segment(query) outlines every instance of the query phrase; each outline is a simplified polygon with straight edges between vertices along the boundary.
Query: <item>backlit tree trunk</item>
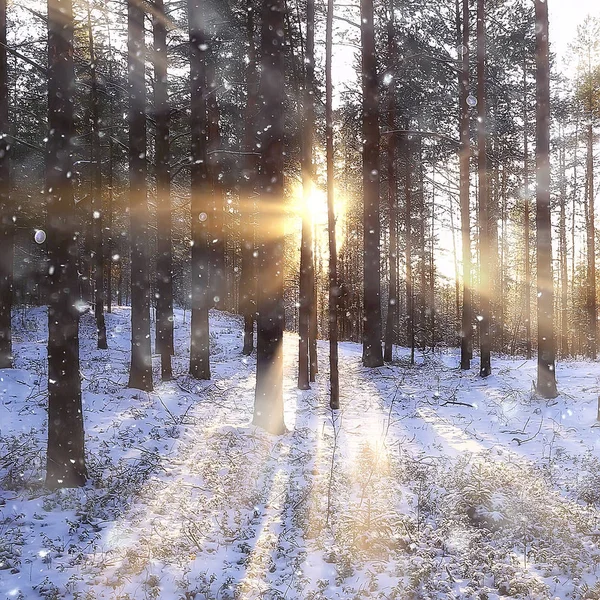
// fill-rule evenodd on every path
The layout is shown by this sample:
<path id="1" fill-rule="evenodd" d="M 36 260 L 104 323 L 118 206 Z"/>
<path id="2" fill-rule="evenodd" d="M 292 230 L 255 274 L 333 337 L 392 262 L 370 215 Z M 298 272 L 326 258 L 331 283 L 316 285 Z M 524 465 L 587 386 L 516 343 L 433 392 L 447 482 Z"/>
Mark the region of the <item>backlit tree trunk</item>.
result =
<path id="1" fill-rule="evenodd" d="M 393 343 L 397 343 L 398 283 L 397 261 L 398 249 L 397 223 L 398 219 L 397 192 L 397 182 L 395 166 L 396 154 L 397 134 L 388 133 L 387 155 L 388 198 L 389 208 L 389 267 L 390 271 L 389 280 L 388 305 L 384 351 L 384 359 L 387 363 L 393 360 Z M 395 32 L 394 16 L 395 4 L 394 0 L 390 0 L 390 15 L 387 26 L 388 62 L 388 69 L 394 70 L 396 63 Z M 393 132 L 396 128 L 396 120 L 395 77 L 393 77 L 389 86 L 388 95 L 388 129 Z"/>
<path id="2" fill-rule="evenodd" d="M 379 157 L 380 145 L 377 63 L 375 49 L 373 0 L 360 0 L 361 16 L 362 85 L 363 93 L 363 190 L 364 212 L 363 216 L 364 236 L 364 264 L 363 279 L 364 283 L 363 364 L 367 367 L 377 367 L 383 365 L 383 358 L 381 338 L 380 271 L 380 163 Z"/>
<path id="3" fill-rule="evenodd" d="M 330 408 L 339 409 L 338 338 L 338 327 L 337 316 L 338 294 L 337 255 L 335 208 L 334 169 L 333 92 L 332 70 L 333 24 L 334 0 L 328 0 L 326 44 L 326 146 L 327 180 L 328 228 L 329 250 L 329 335 L 330 357 Z"/>
<path id="4" fill-rule="evenodd" d="M 210 264 L 209 245 L 209 221 L 212 217 L 212 199 L 208 165 L 207 144 L 208 129 L 206 100 L 207 80 L 206 62 L 208 49 L 208 40 L 205 33 L 206 29 L 204 0 L 188 0 L 188 10 L 190 49 L 191 112 L 190 117 L 191 141 L 191 209 L 192 231 L 192 307 L 191 330 L 190 373 L 194 378 L 206 380 L 210 379 L 209 339 L 209 320 L 208 313 L 210 304 L 209 271 Z"/>
<path id="5" fill-rule="evenodd" d="M 149 391 L 153 390 L 150 328 L 150 306 L 148 224 L 146 140 L 145 36 L 144 29 L 144 11 L 142 5 L 136 0 L 128 0 L 128 54 L 129 76 L 129 155 L 131 270 L 131 362 L 128 387 Z"/>
<path id="6" fill-rule="evenodd" d="M 468 96 L 469 80 L 469 0 L 462 0 L 462 36 L 460 32 L 460 11 L 457 0 L 457 30 L 462 52 L 461 63 L 461 71 L 459 75 L 460 131 L 460 198 L 463 276 L 463 299 L 461 329 L 461 369 L 468 370 L 472 356 L 472 323 L 471 256 L 470 213 L 469 189 L 470 185 L 470 157 L 471 151 L 470 144 L 469 117 L 467 100 Z"/>
<path id="7" fill-rule="evenodd" d="M 257 143 L 255 120 L 257 116 L 257 99 L 258 89 L 257 60 L 254 33 L 254 0 L 247 0 L 246 26 L 247 40 L 248 63 L 246 69 L 246 79 L 247 95 L 244 122 L 244 145 L 246 153 L 244 168 L 241 205 L 242 257 L 242 270 L 240 284 L 240 309 L 244 317 L 244 332 L 243 355 L 250 355 L 254 347 L 253 334 L 256 311 L 256 296 L 257 292 L 255 262 L 255 203 L 256 181 L 258 166 L 257 153 L 259 149 Z"/>
<path id="8" fill-rule="evenodd" d="M 490 305 L 490 272 L 492 268 L 491 253 L 489 234 L 489 185 L 487 167 L 487 132 L 485 76 L 486 54 L 485 23 L 485 0 L 478 0 L 477 21 L 477 99 L 479 119 L 478 126 L 478 169 L 479 191 L 480 268 L 479 295 L 480 313 L 478 317 L 480 334 L 480 376 L 486 377 L 491 374 Z"/>
<path id="9" fill-rule="evenodd" d="M 7 30 L 6 15 L 6 0 L 0 0 L 0 369 L 12 368 L 12 339 L 11 316 L 13 300 L 13 267 L 14 253 L 13 222 L 14 212 L 11 208 L 10 195 L 10 162 L 9 154 L 10 146 L 8 138 L 9 122 L 8 66 L 7 62 L 6 37 Z"/>
<path id="10" fill-rule="evenodd" d="M 94 288 L 95 316 L 97 331 L 97 344 L 99 349 L 108 349 L 104 309 L 104 258 L 103 235 L 102 184 L 102 159 L 100 133 L 100 110 L 98 92 L 97 68 L 90 6 L 88 2 L 88 35 L 90 59 L 90 77 L 91 81 L 90 90 L 92 131 L 91 146 L 91 166 L 92 174 L 90 190 L 92 213 Z"/>
<path id="11" fill-rule="evenodd" d="M 171 357 L 174 353 L 174 330 L 172 264 L 172 217 L 170 193 L 170 110 L 168 92 L 168 80 L 167 31 L 163 0 L 155 0 L 155 12 L 153 16 L 154 36 L 154 95 L 156 130 L 155 149 L 157 200 L 157 264 L 156 285 L 157 289 L 156 312 L 156 351 L 161 355 L 161 374 L 164 381 L 172 378 Z"/>
<path id="12" fill-rule="evenodd" d="M 253 423 L 273 434 L 282 434 L 285 430 L 283 415 L 283 333 L 285 321 L 283 291 L 284 249 L 283 210 L 284 196 L 284 111 L 285 89 L 284 60 L 285 45 L 284 34 L 285 0 L 263 0 L 261 43 L 261 77 L 259 95 L 261 101 L 262 151 L 260 181 L 261 195 L 259 203 L 259 229 L 260 237 L 258 263 L 258 318 L 256 386 Z"/>
<path id="13" fill-rule="evenodd" d="M 48 315 L 48 441 L 46 485 L 51 488 L 80 486 L 84 484 L 87 476 L 84 448 L 84 432 L 79 365 L 79 313 L 76 306 L 78 297 L 76 225 L 72 178 L 73 94 L 74 88 L 73 37 L 73 16 L 71 0 L 48 0 L 48 138 L 46 160 L 47 237 L 49 298 Z"/>
<path id="14" fill-rule="evenodd" d="M 555 372 L 554 296 L 552 274 L 551 212 L 550 207 L 550 116 L 550 84 L 548 30 L 548 6 L 546 0 L 535 0 L 536 32 L 536 169 L 537 191 L 536 195 L 537 261 L 537 276 L 538 300 L 537 304 L 538 330 L 538 354 L 537 391 L 543 398 L 553 398 L 557 396 Z"/>

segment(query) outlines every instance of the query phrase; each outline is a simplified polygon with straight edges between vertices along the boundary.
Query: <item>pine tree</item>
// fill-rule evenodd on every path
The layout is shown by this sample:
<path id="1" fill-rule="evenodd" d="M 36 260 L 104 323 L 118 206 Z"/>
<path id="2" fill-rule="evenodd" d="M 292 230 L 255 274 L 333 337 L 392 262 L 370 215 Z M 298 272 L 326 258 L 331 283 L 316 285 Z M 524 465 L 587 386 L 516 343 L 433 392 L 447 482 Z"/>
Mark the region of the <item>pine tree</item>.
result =
<path id="1" fill-rule="evenodd" d="M 145 39 L 143 6 L 136 0 L 128 0 L 128 12 L 129 124 L 130 238 L 131 250 L 131 361 L 128 387 L 148 391 L 153 390 L 150 328 L 150 297 L 149 274 L 148 227 L 146 133 Z"/>
<path id="2" fill-rule="evenodd" d="M 552 273 L 552 256 L 550 194 L 550 78 L 548 30 L 548 6 L 546 0 L 535 0 L 536 28 L 536 178 L 537 187 L 536 203 L 538 306 L 537 310 L 538 326 L 538 356 L 537 391 L 544 398 L 555 398 L 558 394 L 556 386 L 555 369 L 554 295 Z"/>
<path id="3" fill-rule="evenodd" d="M 73 9 L 71 0 L 48 0 L 48 137 L 46 161 L 47 237 L 49 297 L 48 312 L 48 437 L 46 485 L 51 488 L 82 486 L 87 476 L 84 447 L 84 432 L 79 365 L 79 312 L 77 308 L 77 251 L 74 195 L 72 183 L 73 161 L 72 157 L 74 72 L 73 53 Z"/>
<path id="4" fill-rule="evenodd" d="M 156 313 L 156 349 L 161 357 L 161 372 L 163 381 L 172 378 L 171 357 L 174 353 L 174 325 L 173 302 L 172 261 L 172 214 L 170 194 L 170 111 L 168 88 L 167 24 L 163 0 L 154 0 L 155 12 L 153 16 L 154 42 L 154 101 L 156 127 L 155 152 L 157 200 L 157 265 L 156 284 L 157 290 Z"/>
<path id="5" fill-rule="evenodd" d="M 9 129 L 9 105 L 8 82 L 7 44 L 6 0 L 0 0 L 0 369 L 12 368 L 12 339 L 11 316 L 13 300 L 13 264 L 14 256 L 13 217 L 10 200 L 10 145 L 8 137 Z"/>
<path id="6" fill-rule="evenodd" d="M 285 320 L 283 299 L 284 241 L 283 231 L 284 173 L 283 152 L 285 86 L 284 63 L 285 42 L 284 35 L 285 0 L 264 0 L 262 15 L 261 48 L 261 77 L 259 95 L 261 106 L 262 151 L 260 180 L 261 188 L 259 215 L 260 244 L 258 261 L 257 350 L 256 386 L 253 423 L 274 434 L 282 434 L 285 430 L 283 411 L 283 333 Z"/>
<path id="7" fill-rule="evenodd" d="M 363 364 L 367 367 L 383 366 L 383 359 L 381 339 L 380 270 L 380 164 L 379 156 L 380 144 L 377 63 L 376 57 L 373 0 L 360 0 L 361 16 L 361 39 L 363 106 L 363 187 L 364 209 L 363 221 L 364 249 L 364 302 Z"/>

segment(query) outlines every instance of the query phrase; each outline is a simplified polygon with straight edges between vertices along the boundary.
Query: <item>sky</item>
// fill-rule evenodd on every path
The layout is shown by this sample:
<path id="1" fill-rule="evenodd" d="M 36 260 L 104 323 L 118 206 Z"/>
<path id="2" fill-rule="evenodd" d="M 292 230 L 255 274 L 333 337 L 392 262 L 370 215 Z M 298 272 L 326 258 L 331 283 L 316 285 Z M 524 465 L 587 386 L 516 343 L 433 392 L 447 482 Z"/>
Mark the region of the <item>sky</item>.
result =
<path id="1" fill-rule="evenodd" d="M 568 46 L 573 40 L 576 34 L 577 25 L 581 23 L 588 14 L 595 16 L 600 17 L 600 2 L 597 0 L 547 0 L 549 8 L 550 30 L 550 37 L 551 51 L 557 54 L 558 61 L 557 66 L 562 69 L 566 68 L 565 59 L 568 52 Z"/>

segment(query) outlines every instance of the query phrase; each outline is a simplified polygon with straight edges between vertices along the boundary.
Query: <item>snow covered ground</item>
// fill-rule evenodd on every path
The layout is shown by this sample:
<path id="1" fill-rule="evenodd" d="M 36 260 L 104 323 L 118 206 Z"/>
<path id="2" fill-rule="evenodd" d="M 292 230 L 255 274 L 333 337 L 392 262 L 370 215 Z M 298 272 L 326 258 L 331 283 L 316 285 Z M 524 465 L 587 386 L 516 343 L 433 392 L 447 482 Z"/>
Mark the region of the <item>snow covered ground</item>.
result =
<path id="1" fill-rule="evenodd" d="M 45 312 L 41 309 L 18 310 L 15 316 L 16 369 L 0 372 L 0 598 L 236 599 L 471 598 L 599 598 L 600 430 L 597 426 L 598 364 L 587 362 L 561 362 L 557 368 L 561 397 L 548 403 L 532 395 L 535 361 L 494 359 L 494 375 L 483 382 L 474 371 L 460 374 L 455 353 L 421 356 L 412 368 L 402 348 L 394 365 L 372 370 L 362 368 L 360 346 L 344 342 L 340 348 L 341 411 L 334 414 L 328 409 L 326 342 L 320 348 L 321 376 L 310 392 L 295 390 L 297 337 L 286 337 L 285 396 L 287 434 L 276 439 L 251 426 L 255 359 L 241 356 L 242 327 L 239 318 L 211 312 L 213 381 L 200 383 L 187 377 L 189 315 L 176 312 L 176 379 L 149 394 L 126 389 L 129 348 L 129 310 L 123 307 L 107 317 L 110 351 L 96 351 L 92 315 L 82 316 L 81 349 L 89 484 L 83 489 L 48 493 L 41 485 L 45 455 L 46 415 Z M 159 380 L 159 363 L 155 357 L 155 381 Z"/>

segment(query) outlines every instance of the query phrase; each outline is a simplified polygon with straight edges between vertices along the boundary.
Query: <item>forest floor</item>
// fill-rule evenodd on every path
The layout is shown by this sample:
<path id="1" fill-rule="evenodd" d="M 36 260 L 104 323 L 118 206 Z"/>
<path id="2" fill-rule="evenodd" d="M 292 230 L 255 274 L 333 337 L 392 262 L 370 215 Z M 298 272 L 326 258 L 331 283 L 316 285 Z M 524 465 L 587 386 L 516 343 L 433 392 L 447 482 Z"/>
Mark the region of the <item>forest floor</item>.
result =
<path id="1" fill-rule="evenodd" d="M 285 417 L 289 434 L 273 437 L 251 426 L 255 359 L 241 356 L 242 325 L 238 317 L 211 312 L 212 382 L 198 382 L 187 377 L 189 315 L 176 312 L 175 381 L 157 384 L 153 394 L 126 389 L 129 348 L 129 309 L 121 308 L 107 316 L 110 350 L 95 350 L 93 316 L 84 314 L 81 326 L 81 361 L 89 484 L 83 489 L 49 492 L 42 487 L 46 433 L 46 318 L 43 309 L 18 310 L 15 319 L 16 369 L 0 371 L 0 598 L 165 599 L 392 599 L 599 598 L 600 430 L 597 426 L 598 364 L 589 362 L 562 362 L 556 367 L 561 396 L 546 402 L 532 393 L 536 362 L 495 357 L 493 376 L 481 381 L 476 368 L 463 374 L 457 368 L 456 351 L 419 355 L 413 367 L 400 347 L 394 364 L 371 370 L 361 367 L 361 346 L 349 343 L 340 344 L 341 411 L 328 410 L 326 342 L 320 346 L 320 376 L 309 392 L 296 390 L 297 336 L 285 336 Z M 159 380 L 158 357 L 154 358 L 155 381 Z"/>

